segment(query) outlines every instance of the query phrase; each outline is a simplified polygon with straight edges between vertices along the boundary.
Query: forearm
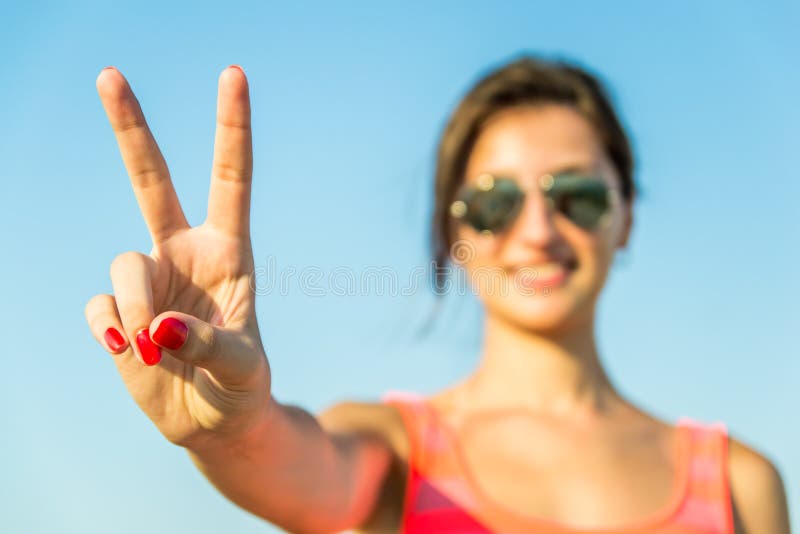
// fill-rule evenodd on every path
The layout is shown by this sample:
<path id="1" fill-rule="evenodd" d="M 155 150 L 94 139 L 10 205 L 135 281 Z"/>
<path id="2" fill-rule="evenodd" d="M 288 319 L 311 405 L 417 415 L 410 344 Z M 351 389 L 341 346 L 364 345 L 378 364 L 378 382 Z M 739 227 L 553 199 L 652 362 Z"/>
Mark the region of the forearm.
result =
<path id="1" fill-rule="evenodd" d="M 197 467 L 222 494 L 241 507 L 292 532 L 332 532 L 352 527 L 362 517 L 369 514 L 371 497 L 378 495 L 379 486 L 378 473 L 364 473 L 381 467 L 381 451 L 368 441 L 327 434 L 312 415 L 300 408 L 274 403 L 268 412 L 268 417 L 244 438 L 234 442 L 220 443 L 189 451 L 190 457 Z"/>

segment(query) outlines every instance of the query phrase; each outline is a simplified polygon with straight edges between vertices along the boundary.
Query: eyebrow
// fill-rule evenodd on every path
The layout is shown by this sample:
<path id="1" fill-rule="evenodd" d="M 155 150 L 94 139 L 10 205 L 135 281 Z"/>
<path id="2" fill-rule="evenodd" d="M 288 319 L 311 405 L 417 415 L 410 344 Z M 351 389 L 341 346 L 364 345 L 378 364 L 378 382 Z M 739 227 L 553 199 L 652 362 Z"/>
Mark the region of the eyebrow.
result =
<path id="1" fill-rule="evenodd" d="M 553 176 L 564 174 L 575 174 L 588 179 L 595 177 L 599 177 L 602 173 L 593 170 L 591 164 L 577 163 L 571 163 L 561 166 L 555 167 L 542 173 L 543 174 L 549 174 Z M 487 173 L 496 176 L 514 177 L 517 176 L 516 172 L 503 170 L 491 171 L 478 172 L 473 178 Z M 467 182 L 471 181 L 471 178 L 464 181 Z"/>
<path id="2" fill-rule="evenodd" d="M 548 171 L 547 174 L 555 175 L 562 174 L 567 174 L 592 175 L 598 174 L 589 166 L 581 164 L 570 164 L 562 167 L 558 167 Z"/>

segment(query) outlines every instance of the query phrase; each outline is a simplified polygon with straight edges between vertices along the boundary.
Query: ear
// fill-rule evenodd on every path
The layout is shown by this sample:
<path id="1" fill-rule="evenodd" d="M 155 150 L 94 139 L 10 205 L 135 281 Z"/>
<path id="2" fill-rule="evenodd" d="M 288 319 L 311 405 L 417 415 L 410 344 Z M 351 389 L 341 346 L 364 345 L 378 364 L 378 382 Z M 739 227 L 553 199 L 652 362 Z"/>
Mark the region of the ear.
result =
<path id="1" fill-rule="evenodd" d="M 623 225 L 620 236 L 620 239 L 617 245 L 618 249 L 626 248 L 632 230 L 633 222 L 633 202 L 626 200 L 622 202 L 623 218 Z"/>

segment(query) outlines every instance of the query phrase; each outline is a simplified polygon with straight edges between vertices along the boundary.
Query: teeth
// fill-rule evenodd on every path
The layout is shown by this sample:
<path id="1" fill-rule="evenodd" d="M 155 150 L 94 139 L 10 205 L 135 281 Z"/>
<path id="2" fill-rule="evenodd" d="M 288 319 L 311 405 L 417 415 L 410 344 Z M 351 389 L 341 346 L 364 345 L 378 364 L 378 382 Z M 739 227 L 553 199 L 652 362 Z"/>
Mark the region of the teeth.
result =
<path id="1" fill-rule="evenodd" d="M 540 278 L 548 278 L 554 275 L 559 274 L 566 268 L 560 263 L 548 263 L 533 267 L 533 270 L 537 273 Z"/>
<path id="2" fill-rule="evenodd" d="M 554 262 L 544 263 L 537 265 L 528 265 L 522 268 L 518 271 L 518 275 L 523 277 L 529 283 L 536 283 L 536 281 L 547 283 L 548 281 L 571 271 L 575 267 L 574 262 L 569 260 L 564 262 Z"/>
<path id="3" fill-rule="evenodd" d="M 547 280 L 555 276 L 561 275 L 564 272 L 569 270 L 568 266 L 565 264 L 557 262 L 549 262 L 551 263 L 542 264 L 534 266 L 530 266 L 524 269 L 529 275 L 534 274 L 536 280 Z"/>

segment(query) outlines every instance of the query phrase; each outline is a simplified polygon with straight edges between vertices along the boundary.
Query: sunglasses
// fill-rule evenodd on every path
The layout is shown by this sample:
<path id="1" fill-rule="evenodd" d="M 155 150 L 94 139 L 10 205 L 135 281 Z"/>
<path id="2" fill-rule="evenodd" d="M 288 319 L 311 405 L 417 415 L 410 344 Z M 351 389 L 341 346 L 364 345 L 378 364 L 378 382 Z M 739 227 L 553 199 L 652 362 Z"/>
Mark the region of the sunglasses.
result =
<path id="1" fill-rule="evenodd" d="M 457 191 L 455 199 L 450 206 L 450 214 L 455 218 L 469 225 L 477 231 L 486 234 L 496 234 L 508 228 L 518 216 L 524 203 L 527 193 L 515 179 L 485 173 L 477 177 L 475 184 L 465 184 Z M 552 174 L 541 175 L 538 180 L 539 189 L 543 192 L 546 202 L 550 208 L 565 216 L 576 225 L 586 230 L 593 231 L 609 223 L 613 199 L 612 188 L 599 178 L 571 173 Z"/>

